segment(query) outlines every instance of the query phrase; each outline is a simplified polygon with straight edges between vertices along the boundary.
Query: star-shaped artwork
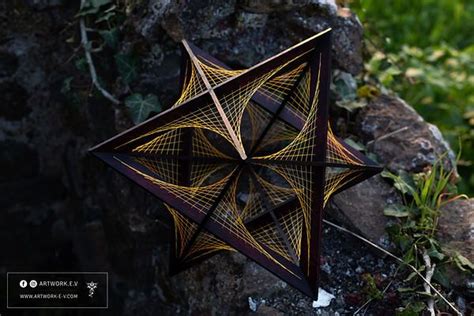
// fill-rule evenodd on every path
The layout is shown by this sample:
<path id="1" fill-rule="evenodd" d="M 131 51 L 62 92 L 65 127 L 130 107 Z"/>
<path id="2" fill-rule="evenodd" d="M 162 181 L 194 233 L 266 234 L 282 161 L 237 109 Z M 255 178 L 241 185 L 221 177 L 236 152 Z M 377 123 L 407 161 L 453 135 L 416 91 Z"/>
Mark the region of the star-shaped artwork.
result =
<path id="1" fill-rule="evenodd" d="M 171 252 L 170 271 L 175 274 L 222 250 L 239 251 L 302 292 L 314 298 L 318 296 L 319 265 L 321 240 L 322 212 L 331 195 L 360 182 L 381 171 L 377 165 L 336 137 L 328 124 L 328 103 L 330 76 L 330 28 L 248 69 L 234 70 L 184 40 L 180 97 L 170 109 L 92 148 L 93 154 L 164 202 L 174 225 L 175 238 Z"/>

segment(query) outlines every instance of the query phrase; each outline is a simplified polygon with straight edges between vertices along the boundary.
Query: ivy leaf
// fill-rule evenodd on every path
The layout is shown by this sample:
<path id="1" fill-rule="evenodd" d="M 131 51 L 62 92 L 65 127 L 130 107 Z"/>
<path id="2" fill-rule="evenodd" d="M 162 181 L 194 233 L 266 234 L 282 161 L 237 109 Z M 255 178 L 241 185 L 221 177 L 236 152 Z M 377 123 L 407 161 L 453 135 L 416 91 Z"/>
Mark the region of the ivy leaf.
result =
<path id="1" fill-rule="evenodd" d="M 128 54 L 119 53 L 114 56 L 118 71 L 121 76 L 124 83 L 128 84 L 135 80 L 138 76 L 138 61 L 136 57 Z"/>
<path id="2" fill-rule="evenodd" d="M 161 105 L 158 100 L 157 95 L 149 94 L 144 97 L 140 93 L 136 93 L 127 97 L 124 102 L 128 109 L 134 123 L 137 124 L 142 122 L 147 119 L 151 112 L 157 112 L 157 113 L 161 111 Z"/>
<path id="3" fill-rule="evenodd" d="M 387 216 L 395 217 L 399 218 L 404 217 L 408 217 L 410 214 L 410 212 L 406 210 L 406 208 L 400 205 L 388 205 L 384 210 L 384 215 Z"/>
<path id="4" fill-rule="evenodd" d="M 113 28 L 109 30 L 103 30 L 99 31 L 100 36 L 103 38 L 105 42 L 110 48 L 115 49 L 118 45 L 119 38 L 118 37 L 118 32 L 117 28 Z"/>

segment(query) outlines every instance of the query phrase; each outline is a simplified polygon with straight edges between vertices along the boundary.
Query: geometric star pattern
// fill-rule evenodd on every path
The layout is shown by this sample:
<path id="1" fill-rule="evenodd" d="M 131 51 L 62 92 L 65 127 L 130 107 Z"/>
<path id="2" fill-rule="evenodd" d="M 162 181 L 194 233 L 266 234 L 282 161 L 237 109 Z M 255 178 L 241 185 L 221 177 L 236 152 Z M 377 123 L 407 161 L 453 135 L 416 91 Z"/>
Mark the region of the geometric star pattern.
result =
<path id="1" fill-rule="evenodd" d="M 175 239 L 171 251 L 171 273 L 177 273 L 223 250 L 240 252 L 307 295 L 317 299 L 318 292 L 322 215 L 323 209 L 332 195 L 364 180 L 382 170 L 376 164 L 334 135 L 328 122 L 328 103 L 330 76 L 330 28 L 248 69 L 234 70 L 188 42 L 183 41 L 183 53 L 180 96 L 171 108 L 91 149 L 94 155 L 163 201 L 173 223 Z"/>

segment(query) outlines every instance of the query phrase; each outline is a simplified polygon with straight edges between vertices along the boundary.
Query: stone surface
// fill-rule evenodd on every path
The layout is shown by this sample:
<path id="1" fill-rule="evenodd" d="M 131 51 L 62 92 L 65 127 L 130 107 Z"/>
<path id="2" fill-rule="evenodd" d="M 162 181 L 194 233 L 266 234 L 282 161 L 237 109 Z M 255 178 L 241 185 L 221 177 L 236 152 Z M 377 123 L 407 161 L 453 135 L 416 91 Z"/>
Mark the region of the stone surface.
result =
<path id="1" fill-rule="evenodd" d="M 441 209 L 441 213 L 439 218 L 437 235 L 441 243 L 448 254 L 453 255 L 460 254 L 474 263 L 474 199 L 470 199 L 461 199 L 445 204 Z M 472 289 L 468 289 L 468 282 L 474 282 L 474 276 L 468 273 L 464 273 L 457 269 L 451 268 L 447 270 L 451 283 L 457 287 L 463 289 L 467 289 L 472 292 Z"/>
<path id="2" fill-rule="evenodd" d="M 392 171 L 403 170 L 411 172 L 421 172 L 426 167 L 431 165 L 444 154 L 444 165 L 448 171 L 456 167 L 454 163 L 455 157 L 449 146 L 443 138 L 437 127 L 428 123 L 411 107 L 402 100 L 398 98 L 386 95 L 382 95 L 371 102 L 358 113 L 356 121 L 360 134 L 367 143 L 368 149 L 376 155 L 380 163 Z"/>
<path id="3" fill-rule="evenodd" d="M 447 249 L 459 251 L 465 257 L 474 262 L 474 199 L 459 199 L 444 205 L 441 209 L 441 213 L 439 218 L 438 235 L 442 243 L 444 243 Z"/>
<path id="4" fill-rule="evenodd" d="M 361 49 L 362 27 L 356 17 L 346 9 L 337 10 L 334 1 L 311 0 L 305 1 L 197 1 L 181 2 L 156 0 L 149 2 L 146 15 L 135 23 L 137 31 L 152 42 L 160 35 L 155 32 L 161 26 L 174 41 L 179 41 L 184 38 L 189 40 L 230 65 L 238 67 L 248 67 L 296 43 L 329 27 L 333 27 L 334 31 L 333 42 L 333 59 L 336 65 L 343 70 L 355 74 L 359 73 L 362 69 L 362 54 Z"/>
<path id="5" fill-rule="evenodd" d="M 391 204 L 401 203 L 401 198 L 394 188 L 389 185 L 379 174 L 357 185 L 334 196 L 330 204 L 330 208 L 326 211 L 329 215 L 333 216 L 339 221 L 354 229 L 370 240 L 382 246 L 388 246 L 388 237 L 385 230 L 388 219 L 383 213 L 384 208 Z"/>

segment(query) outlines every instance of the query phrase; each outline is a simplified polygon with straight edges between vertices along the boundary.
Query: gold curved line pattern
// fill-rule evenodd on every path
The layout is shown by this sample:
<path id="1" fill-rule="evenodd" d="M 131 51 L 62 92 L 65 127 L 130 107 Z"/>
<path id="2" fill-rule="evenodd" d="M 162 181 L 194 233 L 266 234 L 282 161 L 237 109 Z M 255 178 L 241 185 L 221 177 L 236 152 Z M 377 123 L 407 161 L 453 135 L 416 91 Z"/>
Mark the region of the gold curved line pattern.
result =
<path id="1" fill-rule="evenodd" d="M 209 185 L 198 187 L 183 186 L 166 182 L 151 176 L 139 170 L 115 156 L 114 159 L 131 170 L 140 175 L 147 180 L 165 189 L 172 194 L 191 207 L 198 210 L 201 213 L 206 213 L 214 201 L 237 167 L 236 167 L 229 173 L 221 179 L 214 183 Z"/>
<path id="2" fill-rule="evenodd" d="M 169 115 L 173 118 L 159 126 L 155 125 L 146 132 L 117 146 L 123 151 L 129 150 L 133 155 L 131 162 L 118 155 L 113 157 L 120 164 L 168 194 L 165 205 L 174 223 L 176 259 L 188 263 L 222 250 L 249 249 L 267 259 L 296 278 L 301 279 L 303 271 L 309 271 L 310 260 L 316 252 L 312 219 L 315 213 L 325 207 L 333 194 L 358 177 L 364 161 L 344 145 L 336 136 L 328 122 L 325 161 L 315 161 L 318 132 L 317 119 L 322 97 L 321 84 L 323 53 L 315 52 L 308 57 L 314 47 L 302 52 L 267 71 L 254 68 L 234 70 L 224 68 L 210 58 L 195 55 L 190 46 L 186 46 L 189 57 L 184 68 L 182 92 L 172 109 L 184 115 Z M 315 176 L 324 176 L 324 187 L 316 187 Z M 301 128 L 294 128 L 291 116 L 304 122 Z M 201 222 L 193 222 L 194 215 L 200 215 Z M 201 97 L 207 101 L 199 104 L 190 100 L 200 101 Z M 227 244 L 218 238 L 236 243 Z M 250 71 L 255 71 L 254 76 L 250 78 Z M 253 157 L 245 159 L 247 152 Z M 184 209 L 175 209 L 180 204 Z"/>

